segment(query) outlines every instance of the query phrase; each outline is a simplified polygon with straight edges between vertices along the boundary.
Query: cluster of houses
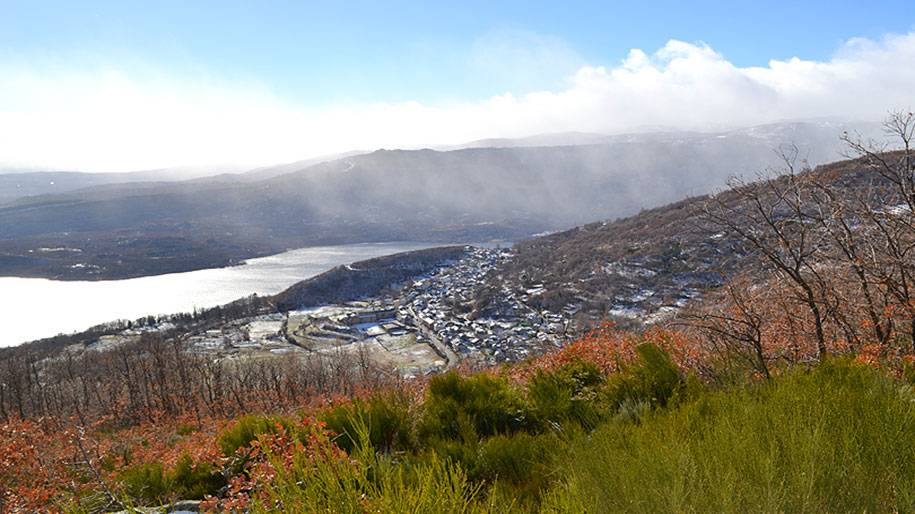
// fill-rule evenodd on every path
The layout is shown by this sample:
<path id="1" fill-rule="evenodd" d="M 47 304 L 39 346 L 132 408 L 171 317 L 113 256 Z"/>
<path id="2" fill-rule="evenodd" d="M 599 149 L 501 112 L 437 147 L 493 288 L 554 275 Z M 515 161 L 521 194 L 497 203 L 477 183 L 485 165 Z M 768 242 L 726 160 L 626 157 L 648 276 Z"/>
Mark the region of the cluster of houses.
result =
<path id="1" fill-rule="evenodd" d="M 472 305 L 480 286 L 487 281 L 488 275 L 502 260 L 510 258 L 510 250 L 474 247 L 462 258 L 405 284 L 397 291 L 386 296 L 338 306 L 328 306 L 300 314 L 309 317 L 309 337 L 321 335 L 351 342 L 385 341 L 393 337 L 415 335 L 418 343 L 429 345 L 447 361 L 470 359 L 480 363 L 514 362 L 564 343 L 569 317 L 575 311 L 555 313 L 532 308 L 528 299 L 544 291 L 536 286 L 516 292 L 507 288 L 497 292 L 498 309 L 489 309 L 485 315 L 475 312 Z M 290 317 L 289 328 L 299 326 L 300 321 Z"/>
<path id="2" fill-rule="evenodd" d="M 324 353 L 368 347 L 373 355 L 413 375 L 444 369 L 466 359 L 486 364 L 518 361 L 563 343 L 573 310 L 556 313 L 535 308 L 531 299 L 544 292 L 544 287 L 536 284 L 526 289 L 504 287 L 494 292 L 490 308 L 478 309 L 476 304 L 480 287 L 488 283 L 488 274 L 512 254 L 508 249 L 473 247 L 461 258 L 392 290 L 384 296 L 284 313 L 272 313 L 229 321 L 219 327 L 188 334 L 184 339 L 190 350 L 232 358 L 259 354 Z M 110 346 L 121 341 L 126 334 L 100 339 L 98 346 Z"/>
<path id="3" fill-rule="evenodd" d="M 535 310 L 525 303 L 527 292 L 519 294 L 506 288 L 497 293 L 500 309 L 484 317 L 473 311 L 472 304 L 478 287 L 486 280 L 487 274 L 503 259 L 509 258 L 509 251 L 502 249 L 474 248 L 463 258 L 450 266 L 444 267 L 404 288 L 400 296 L 399 319 L 437 337 L 462 358 L 470 357 L 483 362 L 512 362 L 521 360 L 548 347 L 561 345 L 567 321 L 561 314 Z"/>

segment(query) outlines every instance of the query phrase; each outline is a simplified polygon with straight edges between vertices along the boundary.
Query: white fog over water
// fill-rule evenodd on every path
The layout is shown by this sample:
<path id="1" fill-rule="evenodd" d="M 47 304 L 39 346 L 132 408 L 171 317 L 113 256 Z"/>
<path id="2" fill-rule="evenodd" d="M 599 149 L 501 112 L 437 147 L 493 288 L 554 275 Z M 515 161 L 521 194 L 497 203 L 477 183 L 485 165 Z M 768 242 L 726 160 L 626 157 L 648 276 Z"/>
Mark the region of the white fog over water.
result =
<path id="1" fill-rule="evenodd" d="M 251 294 L 275 294 L 297 282 L 319 274 L 336 266 L 385 255 L 437 246 L 425 243 L 393 242 L 304 248 L 266 257 L 248 260 L 245 265 L 122 280 L 102 281 L 58 281 L 34 278 L 0 277 L 0 346 L 10 346 L 56 334 L 80 331 L 101 323 L 118 319 L 135 319 L 143 316 L 183 312 L 220 305 Z"/>

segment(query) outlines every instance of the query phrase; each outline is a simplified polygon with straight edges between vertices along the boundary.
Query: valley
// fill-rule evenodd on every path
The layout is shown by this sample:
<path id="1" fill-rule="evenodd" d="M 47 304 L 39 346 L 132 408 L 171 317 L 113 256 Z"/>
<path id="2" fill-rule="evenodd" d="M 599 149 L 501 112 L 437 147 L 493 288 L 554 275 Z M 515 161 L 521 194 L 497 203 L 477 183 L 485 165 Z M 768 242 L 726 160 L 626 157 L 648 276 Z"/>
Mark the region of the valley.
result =
<path id="1" fill-rule="evenodd" d="M 221 307 L 217 318 L 211 309 L 191 316 L 179 314 L 142 319 L 127 324 L 100 326 L 103 336 L 94 331 L 54 338 L 53 345 L 74 356 L 86 351 L 110 351 L 120 346 L 139 343 L 144 337 L 157 336 L 179 343 L 187 352 L 228 360 L 307 356 L 343 360 L 345 356 L 362 359 L 407 378 L 441 372 L 462 363 L 478 366 L 517 361 L 561 346 L 570 322 L 562 315 L 539 311 L 527 305 L 528 295 L 509 295 L 502 299 L 505 311 L 483 318 L 457 308 L 457 299 L 468 298 L 475 287 L 484 283 L 497 265 L 512 257 L 509 249 L 470 247 L 447 247 L 400 254 L 346 265 L 303 282 L 275 296 L 249 297 Z M 370 280 L 360 280 L 355 274 L 369 274 Z M 40 341 L 32 345 L 49 345 L 50 341 Z"/>
<path id="2" fill-rule="evenodd" d="M 161 181 L 105 184 L 69 191 L 21 197 L 0 206 L 0 276 L 42 277 L 60 280 L 110 280 L 228 266 L 250 259 L 301 247 L 406 240 L 440 244 L 522 240 L 534 234 L 567 230 L 597 220 L 612 220 L 720 189 L 731 176 L 748 176 L 780 164 L 775 149 L 790 143 L 798 145 L 799 158 L 814 166 L 840 157 L 842 129 L 879 134 L 873 123 L 788 122 L 720 132 L 668 132 L 577 138 L 573 135 L 471 143 L 465 148 L 445 150 L 382 150 L 253 170 L 247 173 L 176 182 Z"/>
<path id="3" fill-rule="evenodd" d="M 155 444 L 155 454 L 139 464 L 116 464 L 111 473 L 123 490 L 147 503 L 199 499 L 175 504 L 194 509 L 229 508 L 251 498 L 226 482 L 252 480 L 269 492 L 277 477 L 258 468 L 232 470 L 236 457 L 273 463 L 256 453 L 262 443 L 307 461 L 312 478 L 327 465 L 384 466 L 387 473 L 445 462 L 441 476 L 470 470 L 463 487 L 485 487 L 490 501 L 499 501 L 500 486 L 525 495 L 537 511 L 554 497 L 524 490 L 530 482 L 556 489 L 571 481 L 603 488 L 620 469 L 607 470 L 606 457 L 620 459 L 628 450 L 609 445 L 606 433 L 647 438 L 666 419 L 684 419 L 687 427 L 720 414 L 703 414 L 711 404 L 728 406 L 716 438 L 753 442 L 773 435 L 770 412 L 787 408 L 786 422 L 820 423 L 820 417 L 797 418 L 802 407 L 765 392 L 773 389 L 834 412 L 840 404 L 856 412 L 871 399 L 852 406 L 843 399 L 869 391 L 874 402 L 910 405 L 908 384 L 915 326 L 905 288 L 912 276 L 912 179 L 909 152 L 863 153 L 860 158 L 768 175 L 711 195 L 695 196 L 636 214 L 527 238 L 504 248 L 497 244 L 436 246 L 341 264 L 273 294 L 254 294 L 202 310 L 104 323 L 86 330 L 0 350 L 0 411 L 9 418 L 8 440 L 22 446 L 32 419 L 95 420 L 91 440 L 109 456 L 150 444 L 144 430 L 164 432 L 181 447 Z M 571 471 L 584 464 L 601 475 L 548 475 L 554 461 L 563 458 Z M 595 498 L 577 494 L 561 497 L 566 512 L 585 510 Z M 717 441 L 697 462 L 713 453 L 716 467 L 729 470 L 734 455 L 717 449 Z M 752 433 L 729 426 L 749 411 L 761 420 Z M 858 246 L 879 243 L 867 249 L 879 257 L 867 262 L 857 258 Z M 692 429 L 678 428 L 660 439 L 674 444 Z M 870 440 L 886 432 L 882 422 L 866 427 Z M 678 450 L 653 442 L 644 446 L 667 456 Z M 637 484 L 655 474 L 632 471 L 627 477 Z M 68 447 L 62 436 L 44 435 L 49 444 Z M 159 480 L 168 481 L 155 495 L 143 488 Z M 310 497 L 296 483 L 287 498 Z M 798 431 L 784 430 L 777 437 L 796 442 Z M 314 467 L 313 447 L 329 451 Z M 207 449 L 190 456 L 186 449 L 198 444 Z M 824 404 L 824 391 L 840 391 Z M 519 476 L 518 482 L 501 482 L 503 476 Z M 77 468 L 61 464 L 65 476 Z M 462 497 L 456 504 L 478 504 Z"/>
<path id="4" fill-rule="evenodd" d="M 915 512 L 915 38 L 911 0 L 860 2 L 84 2 L 9 0 L 0 14 L 0 514 L 296 514 L 865 513 Z"/>

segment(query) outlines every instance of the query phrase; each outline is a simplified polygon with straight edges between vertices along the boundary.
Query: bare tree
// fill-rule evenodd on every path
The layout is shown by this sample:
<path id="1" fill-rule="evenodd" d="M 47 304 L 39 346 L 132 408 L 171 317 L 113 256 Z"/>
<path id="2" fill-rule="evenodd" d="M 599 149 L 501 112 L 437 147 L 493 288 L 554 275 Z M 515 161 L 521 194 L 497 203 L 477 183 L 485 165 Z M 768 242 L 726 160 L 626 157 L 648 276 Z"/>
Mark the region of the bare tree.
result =
<path id="1" fill-rule="evenodd" d="M 778 277 L 791 284 L 794 298 L 808 309 L 812 317 L 818 357 L 822 358 L 827 353 L 823 288 L 825 281 L 818 268 L 821 261 L 822 237 L 810 208 L 807 178 L 796 171 L 797 147 L 792 147 L 781 154 L 785 167 L 782 174 L 778 175 L 771 172 L 756 182 L 749 183 L 736 179 L 730 183 L 731 192 L 712 196 L 704 208 L 704 218 L 714 227 L 737 236 L 747 245 L 752 254 L 759 256 Z"/>
<path id="2" fill-rule="evenodd" d="M 892 299 L 894 314 L 907 317 L 908 333 L 911 339 L 912 350 L 915 351 L 915 157 L 912 146 L 915 136 L 915 115 L 911 112 L 897 112 L 890 115 L 884 125 L 885 132 L 898 147 L 890 147 L 847 134 L 843 136 L 852 156 L 857 157 L 857 162 L 876 178 L 877 187 L 859 202 L 857 212 L 867 229 L 867 262 L 876 279 L 886 290 Z"/>
<path id="3" fill-rule="evenodd" d="M 833 316 L 844 328 L 848 340 L 858 340 L 852 314 L 859 309 L 851 308 L 857 302 L 865 313 L 874 337 L 881 344 L 886 344 L 893 333 L 894 325 L 893 317 L 888 315 L 888 299 L 872 259 L 873 252 L 871 246 L 872 236 L 860 213 L 860 206 L 870 204 L 865 199 L 870 196 L 871 187 L 866 187 L 863 193 L 856 192 L 814 177 L 811 181 L 811 203 L 816 210 L 815 219 L 828 238 L 830 252 L 824 252 L 824 260 L 834 271 L 830 292 L 835 306 Z M 848 294 L 848 283 L 853 283 L 858 295 Z M 843 269 L 847 269 L 849 281 L 844 280 Z"/>
<path id="4" fill-rule="evenodd" d="M 688 325 L 701 330 L 706 336 L 711 344 L 718 347 L 718 353 L 727 356 L 736 356 L 746 362 L 767 379 L 771 378 L 769 362 L 773 359 L 767 353 L 764 347 L 764 332 L 770 319 L 760 306 L 770 300 L 765 288 L 755 287 L 747 276 L 728 282 L 719 294 L 721 300 L 709 306 L 683 314 L 682 317 Z"/>

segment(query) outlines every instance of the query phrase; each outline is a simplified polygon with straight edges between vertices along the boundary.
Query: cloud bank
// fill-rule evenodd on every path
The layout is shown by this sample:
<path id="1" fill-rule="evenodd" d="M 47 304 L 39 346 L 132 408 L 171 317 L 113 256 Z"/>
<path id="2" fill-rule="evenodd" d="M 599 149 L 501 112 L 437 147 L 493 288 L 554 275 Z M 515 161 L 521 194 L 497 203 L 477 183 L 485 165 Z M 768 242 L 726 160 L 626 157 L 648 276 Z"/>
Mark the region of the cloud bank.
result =
<path id="1" fill-rule="evenodd" d="M 489 137 L 516 137 L 549 132 L 574 131 L 616 133 L 654 126 L 689 129 L 759 124 L 778 120 L 829 116 L 856 119 L 881 119 L 888 110 L 915 108 L 915 33 L 887 36 L 879 41 L 855 39 L 846 42 L 828 61 L 774 60 L 763 67 L 737 67 L 708 45 L 672 40 L 651 54 L 635 48 L 616 66 L 581 66 L 569 78 L 566 86 L 555 90 L 504 94 L 477 101 L 451 101 L 434 104 L 414 102 L 301 106 L 279 97 L 266 85 L 255 81 L 242 83 L 209 77 L 181 77 L 155 71 L 106 67 L 86 68 L 0 66 L 0 166 L 117 171 L 188 165 L 226 164 L 263 165 L 349 150 L 451 144 Z"/>

